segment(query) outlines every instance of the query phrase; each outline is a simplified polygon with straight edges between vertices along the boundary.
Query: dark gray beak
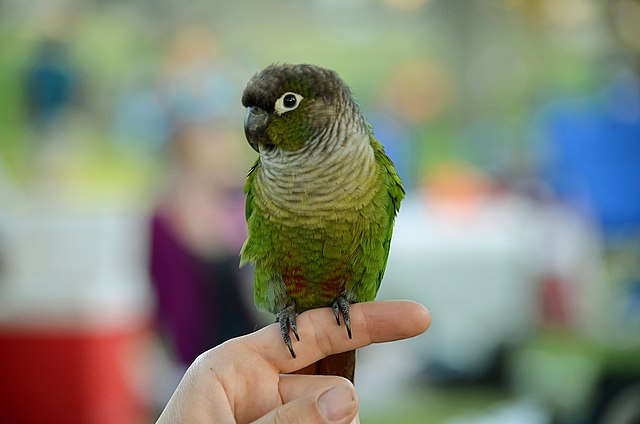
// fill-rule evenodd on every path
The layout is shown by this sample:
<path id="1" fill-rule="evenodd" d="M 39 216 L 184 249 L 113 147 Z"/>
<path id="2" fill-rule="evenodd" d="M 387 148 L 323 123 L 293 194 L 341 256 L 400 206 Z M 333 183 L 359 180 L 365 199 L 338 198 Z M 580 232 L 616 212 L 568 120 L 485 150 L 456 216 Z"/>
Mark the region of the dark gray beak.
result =
<path id="1" fill-rule="evenodd" d="M 255 151 L 259 152 L 259 145 L 272 144 L 272 143 L 267 134 L 266 129 L 270 121 L 270 114 L 259 107 L 247 107 L 247 113 L 245 117 L 244 126 L 245 135 L 248 142 Z"/>

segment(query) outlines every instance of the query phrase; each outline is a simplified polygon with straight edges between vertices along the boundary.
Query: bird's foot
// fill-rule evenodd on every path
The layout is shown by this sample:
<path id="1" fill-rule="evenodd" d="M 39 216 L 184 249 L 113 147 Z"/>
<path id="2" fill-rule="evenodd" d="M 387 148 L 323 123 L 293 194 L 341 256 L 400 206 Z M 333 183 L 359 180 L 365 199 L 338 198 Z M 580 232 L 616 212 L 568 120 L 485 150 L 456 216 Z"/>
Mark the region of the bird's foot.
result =
<path id="1" fill-rule="evenodd" d="M 332 303 L 333 312 L 336 319 L 338 325 L 340 326 L 340 314 L 342 314 L 347 331 L 349 339 L 351 339 L 352 335 L 350 323 L 349 307 L 349 303 L 344 297 L 340 296 Z"/>
<path id="2" fill-rule="evenodd" d="M 300 341 L 296 325 L 296 318 L 297 314 L 295 304 L 291 304 L 276 314 L 276 322 L 278 322 L 282 337 L 289 350 L 292 357 L 296 359 L 296 355 L 293 349 L 290 335 L 290 331 L 292 331 L 297 341 Z"/>

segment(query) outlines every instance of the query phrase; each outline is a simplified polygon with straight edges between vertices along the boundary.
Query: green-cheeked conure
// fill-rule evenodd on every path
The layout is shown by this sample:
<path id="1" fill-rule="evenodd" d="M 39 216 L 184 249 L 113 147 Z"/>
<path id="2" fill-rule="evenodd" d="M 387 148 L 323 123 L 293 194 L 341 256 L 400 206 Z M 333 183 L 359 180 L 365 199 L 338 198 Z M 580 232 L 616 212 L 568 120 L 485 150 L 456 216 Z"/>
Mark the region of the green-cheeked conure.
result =
<path id="1" fill-rule="evenodd" d="M 349 304 L 374 300 L 382 280 L 389 252 L 394 220 L 405 193 L 402 183 L 381 144 L 375 137 L 350 90 L 336 72 L 310 64 L 273 64 L 251 77 L 242 96 L 242 105 L 247 108 L 244 129 L 248 143 L 260 154 L 248 174 L 245 187 L 248 235 L 241 252 L 241 264 L 255 264 L 254 293 L 256 305 L 275 314 L 284 340 L 291 354 L 295 358 L 290 332 L 299 340 L 295 315 L 309 309 L 331 306 L 339 326 L 341 314 L 350 338 Z M 341 375 L 354 381 L 355 351 L 327 357 L 302 372 L 308 373 Z"/>

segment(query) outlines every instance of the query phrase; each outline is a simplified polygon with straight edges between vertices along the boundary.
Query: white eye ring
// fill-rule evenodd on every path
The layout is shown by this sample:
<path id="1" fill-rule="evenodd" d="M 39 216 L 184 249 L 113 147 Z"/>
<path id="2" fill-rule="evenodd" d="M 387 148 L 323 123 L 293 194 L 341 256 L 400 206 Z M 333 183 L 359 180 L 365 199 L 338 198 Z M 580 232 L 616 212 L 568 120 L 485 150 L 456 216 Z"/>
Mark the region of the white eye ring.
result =
<path id="1" fill-rule="evenodd" d="M 281 97 L 276 100 L 275 107 L 275 112 L 279 115 L 297 108 L 303 98 L 302 96 L 296 93 L 290 92 L 285 92 Z"/>

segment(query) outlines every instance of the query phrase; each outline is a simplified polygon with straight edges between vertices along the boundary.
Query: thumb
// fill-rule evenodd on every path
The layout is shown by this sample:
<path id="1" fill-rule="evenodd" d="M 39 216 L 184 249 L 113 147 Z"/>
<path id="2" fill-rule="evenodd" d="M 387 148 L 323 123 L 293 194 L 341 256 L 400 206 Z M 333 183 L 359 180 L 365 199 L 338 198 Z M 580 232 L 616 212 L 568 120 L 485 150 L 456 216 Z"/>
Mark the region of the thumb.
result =
<path id="1" fill-rule="evenodd" d="M 273 410 L 261 418 L 254 422 L 254 424 L 296 424 L 300 423 L 319 424 L 347 424 L 353 422 L 356 417 L 358 410 L 358 398 L 354 388 L 351 384 L 341 384 L 332 387 L 323 392 L 293 400 Z"/>

